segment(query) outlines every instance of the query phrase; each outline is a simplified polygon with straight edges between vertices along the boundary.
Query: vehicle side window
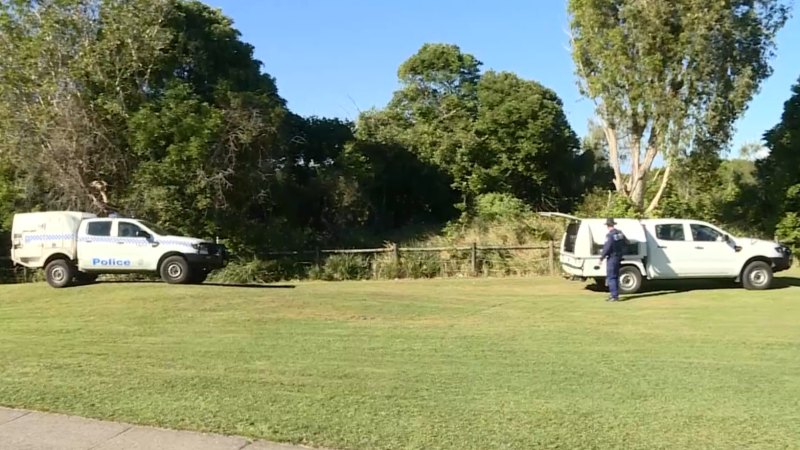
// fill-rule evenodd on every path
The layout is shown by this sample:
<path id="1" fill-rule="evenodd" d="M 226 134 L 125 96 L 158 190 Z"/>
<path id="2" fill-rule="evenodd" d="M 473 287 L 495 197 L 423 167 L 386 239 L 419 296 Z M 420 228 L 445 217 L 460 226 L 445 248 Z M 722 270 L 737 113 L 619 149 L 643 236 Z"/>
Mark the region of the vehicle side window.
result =
<path id="1" fill-rule="evenodd" d="M 91 236 L 110 236 L 112 223 L 111 221 L 97 221 L 93 222 L 90 222 L 87 227 L 87 234 Z"/>
<path id="2" fill-rule="evenodd" d="M 656 236 L 659 240 L 668 241 L 685 241 L 685 236 L 683 224 L 662 224 L 660 225 L 656 225 Z"/>
<path id="3" fill-rule="evenodd" d="M 695 224 L 690 225 L 693 238 L 694 241 L 713 242 L 722 240 L 720 233 L 713 229 L 709 227 L 703 225 Z"/>
<path id="4" fill-rule="evenodd" d="M 575 244 L 579 228 L 579 223 L 573 222 L 568 225 L 567 230 L 567 234 L 566 239 L 564 245 L 564 251 L 569 253 L 573 253 L 575 248 Z"/>
<path id="5" fill-rule="evenodd" d="M 126 222 L 118 222 L 118 237 L 138 237 L 138 232 L 142 231 L 140 227 L 132 223 Z"/>

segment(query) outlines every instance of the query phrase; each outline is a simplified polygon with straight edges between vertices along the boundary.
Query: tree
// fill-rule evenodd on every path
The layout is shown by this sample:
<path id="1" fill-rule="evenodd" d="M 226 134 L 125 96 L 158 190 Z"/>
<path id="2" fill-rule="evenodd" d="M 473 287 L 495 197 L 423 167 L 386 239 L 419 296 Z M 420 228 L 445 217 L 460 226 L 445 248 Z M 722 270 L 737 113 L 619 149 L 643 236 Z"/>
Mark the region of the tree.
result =
<path id="1" fill-rule="evenodd" d="M 474 134 L 480 150 L 475 164 L 484 172 L 485 188 L 475 194 L 490 192 L 507 192 L 537 208 L 560 209 L 570 209 L 584 190 L 585 176 L 592 173 L 594 166 L 577 171 L 577 159 L 580 154 L 580 143 L 568 122 L 560 99 L 555 92 L 534 81 L 524 80 L 511 73 L 489 71 L 482 75 L 478 84 L 478 113 L 474 123 Z"/>
<path id="2" fill-rule="evenodd" d="M 614 183 L 618 192 L 627 197 L 640 209 L 651 211 L 657 207 L 679 153 L 694 146 L 722 148 L 730 139 L 733 124 L 762 82 L 772 72 L 768 62 L 773 53 L 775 34 L 787 20 L 788 8 L 778 0 L 741 0 L 711 3 L 695 0 L 658 1 L 636 0 L 570 0 L 568 7 L 572 40 L 572 53 L 582 93 L 595 101 L 609 147 L 610 161 L 615 173 Z M 666 160 L 666 168 L 660 187 L 645 209 L 645 199 L 651 167 L 658 154 Z M 625 153 L 629 155 L 630 173 L 626 178 L 623 174 L 619 158 Z"/>
<path id="3" fill-rule="evenodd" d="M 533 81 L 524 80 L 511 73 L 491 71 L 481 74 L 479 70 L 481 63 L 474 56 L 462 53 L 457 46 L 442 44 L 425 44 L 418 52 L 401 65 L 399 72 L 401 87 L 384 110 L 367 112 L 361 116 L 358 124 L 361 138 L 367 141 L 406 147 L 423 162 L 438 167 L 452 178 L 454 187 L 461 195 L 460 209 L 467 210 L 478 195 L 491 192 L 508 193 L 538 208 L 555 208 L 568 209 L 580 195 L 594 168 L 594 160 L 580 151 L 580 143 L 566 119 L 561 101 L 553 91 Z M 587 171 L 576 174 L 576 169 Z"/>
<path id="4" fill-rule="evenodd" d="M 49 0 L 37 1 L 13 0 L 0 3 L 0 150 L 18 169 L 23 177 L 43 183 L 51 206 L 75 208 L 92 208 L 100 212 L 108 210 L 96 186 L 123 187 L 130 168 L 122 124 L 144 99 L 153 65 L 157 65 L 168 37 L 162 26 L 169 3 L 164 0 Z"/>
<path id="5" fill-rule="evenodd" d="M 787 223 L 797 223 L 797 218 L 800 214 L 800 78 L 797 83 L 791 89 L 792 95 L 784 104 L 784 109 L 780 122 L 764 134 L 764 139 L 769 152 L 767 157 L 756 162 L 758 178 L 763 196 L 760 206 L 763 210 L 763 215 L 766 219 L 764 226 L 767 230 L 773 230 L 777 226 L 784 231 L 791 228 Z M 800 248 L 800 241 L 795 244 Z"/>
<path id="6" fill-rule="evenodd" d="M 478 85 L 481 62 L 471 55 L 462 53 L 457 46 L 445 44 L 424 44 L 419 51 L 400 66 L 398 73 L 402 88 L 395 92 L 386 110 L 364 115 L 360 125 L 371 140 L 392 144 L 399 143 L 407 147 L 424 161 L 442 168 L 453 177 L 454 185 L 463 195 L 462 209 L 467 207 L 471 193 L 482 189 L 484 173 L 477 168 L 476 160 L 480 157 L 478 143 L 473 131 L 473 125 L 478 109 Z"/>
<path id="7" fill-rule="evenodd" d="M 273 199 L 279 171 L 291 166 L 288 155 L 289 114 L 272 77 L 261 72 L 261 62 L 253 57 L 253 47 L 241 41 L 231 21 L 217 10 L 197 1 L 174 1 L 164 22 L 170 37 L 157 66 L 153 68 L 149 82 L 148 101 L 132 114 L 126 124 L 130 148 L 136 161 L 131 179 L 131 186 L 125 197 L 128 211 L 192 234 L 209 236 L 222 235 L 232 240 L 231 245 L 253 247 L 255 243 L 268 244 L 270 233 L 262 225 L 268 220 L 275 205 Z"/>

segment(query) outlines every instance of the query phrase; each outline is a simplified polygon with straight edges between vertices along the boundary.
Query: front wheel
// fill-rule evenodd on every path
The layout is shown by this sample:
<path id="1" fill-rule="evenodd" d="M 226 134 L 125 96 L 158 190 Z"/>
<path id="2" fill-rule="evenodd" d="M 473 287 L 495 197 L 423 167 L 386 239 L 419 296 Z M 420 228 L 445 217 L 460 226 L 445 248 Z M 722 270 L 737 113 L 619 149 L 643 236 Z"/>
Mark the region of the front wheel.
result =
<path id="1" fill-rule="evenodd" d="M 761 261 L 755 261 L 746 266 L 743 272 L 742 283 L 745 289 L 750 290 L 764 290 L 769 288 L 772 282 L 773 274 L 771 266 L 765 262 Z"/>
<path id="2" fill-rule="evenodd" d="M 45 269 L 45 276 L 48 283 L 51 287 L 58 288 L 62 288 L 70 286 L 72 284 L 75 273 L 74 267 L 70 262 L 63 259 L 57 259 L 48 264 Z"/>
<path id="3" fill-rule="evenodd" d="M 642 276 L 638 268 L 631 266 L 624 266 L 620 268 L 619 279 L 619 289 L 621 294 L 634 294 L 640 290 L 642 285 Z"/>
<path id="4" fill-rule="evenodd" d="M 172 256 L 163 261 L 160 270 L 161 279 L 170 284 L 186 284 L 190 279 L 190 269 L 186 259 L 180 256 Z"/>

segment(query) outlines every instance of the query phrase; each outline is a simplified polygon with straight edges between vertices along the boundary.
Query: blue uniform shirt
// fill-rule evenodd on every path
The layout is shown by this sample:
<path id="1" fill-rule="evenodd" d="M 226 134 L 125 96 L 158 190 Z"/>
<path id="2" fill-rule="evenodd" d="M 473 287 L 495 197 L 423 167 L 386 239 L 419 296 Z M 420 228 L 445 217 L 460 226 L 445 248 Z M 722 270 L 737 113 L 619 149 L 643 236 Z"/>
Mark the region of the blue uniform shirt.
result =
<path id="1" fill-rule="evenodd" d="M 606 236 L 606 240 L 601 255 L 601 260 L 613 257 L 620 258 L 624 255 L 625 239 L 626 241 L 624 234 L 620 231 L 612 228 Z"/>

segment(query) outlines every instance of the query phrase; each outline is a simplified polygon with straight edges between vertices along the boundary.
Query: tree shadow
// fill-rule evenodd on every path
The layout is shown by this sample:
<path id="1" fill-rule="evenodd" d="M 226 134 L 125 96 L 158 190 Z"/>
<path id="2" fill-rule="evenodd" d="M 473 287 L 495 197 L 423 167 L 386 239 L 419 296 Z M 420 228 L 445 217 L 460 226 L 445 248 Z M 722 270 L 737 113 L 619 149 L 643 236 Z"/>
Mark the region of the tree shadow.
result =
<path id="1" fill-rule="evenodd" d="M 716 290 L 720 291 L 729 290 L 734 290 L 739 291 L 743 289 L 741 283 L 737 283 L 732 280 L 673 280 L 669 281 L 663 281 L 645 282 L 638 293 L 629 295 L 625 295 L 620 298 L 620 301 L 626 301 L 637 300 L 667 295 L 697 291 L 707 291 Z M 796 287 L 800 287 L 800 278 L 794 277 L 775 277 L 772 286 L 769 290 L 781 290 Z M 593 283 L 585 288 L 590 291 L 608 293 L 607 287 Z"/>

